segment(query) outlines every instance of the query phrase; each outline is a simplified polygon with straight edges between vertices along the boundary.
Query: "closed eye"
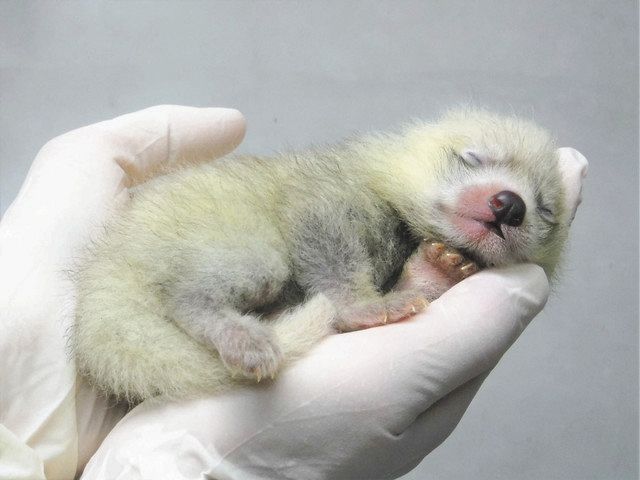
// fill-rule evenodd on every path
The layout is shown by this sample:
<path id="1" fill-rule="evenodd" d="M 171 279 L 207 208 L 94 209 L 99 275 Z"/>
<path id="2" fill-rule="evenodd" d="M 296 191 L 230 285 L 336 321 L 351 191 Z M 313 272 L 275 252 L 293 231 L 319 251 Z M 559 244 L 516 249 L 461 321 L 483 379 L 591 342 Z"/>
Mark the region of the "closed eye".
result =
<path id="1" fill-rule="evenodd" d="M 553 225 L 557 224 L 556 218 L 554 213 L 552 209 L 547 206 L 547 204 L 543 198 L 541 193 L 538 191 L 535 196 L 537 208 L 536 207 L 537 212 L 545 222 Z"/>
<path id="2" fill-rule="evenodd" d="M 539 214 L 544 221 L 551 224 L 557 224 L 555 217 L 554 212 L 550 209 L 541 204 L 538 204 L 537 209 L 538 214 Z"/>
<path id="3" fill-rule="evenodd" d="M 479 154 L 471 150 L 465 150 L 460 153 L 454 151 L 453 153 L 455 157 L 467 166 L 474 167 L 480 167 L 485 163 Z"/>

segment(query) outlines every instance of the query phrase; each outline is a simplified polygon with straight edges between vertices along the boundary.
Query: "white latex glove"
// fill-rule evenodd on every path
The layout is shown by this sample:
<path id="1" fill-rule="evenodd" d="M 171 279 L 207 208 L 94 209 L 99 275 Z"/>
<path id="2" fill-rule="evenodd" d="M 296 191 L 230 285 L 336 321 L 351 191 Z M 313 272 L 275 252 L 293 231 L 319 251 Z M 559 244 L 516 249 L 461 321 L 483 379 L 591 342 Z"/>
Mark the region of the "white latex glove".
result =
<path id="1" fill-rule="evenodd" d="M 240 389 L 207 399 L 168 404 L 152 402 L 143 403 L 126 416 L 108 436 L 86 469 L 81 480 L 108 479 L 297 479 L 368 480 L 397 477 L 411 469 L 444 440 L 457 424 L 486 375 L 546 301 L 548 290 L 546 278 L 540 267 L 521 265 L 509 269 L 481 272 L 458 285 L 429 307 L 427 312 L 411 320 L 377 328 L 333 336 L 324 341 L 307 356 L 282 373 L 273 384 Z"/>
<path id="2" fill-rule="evenodd" d="M 173 164 L 180 158 L 214 158 L 230 151 L 242 140 L 245 128 L 243 116 L 235 110 L 164 106 L 152 108 L 72 131 L 49 142 L 39 152 L 19 193 L 0 223 L 0 479 L 71 479 L 95 451 L 104 436 L 125 413 L 120 409 L 109 409 L 105 400 L 98 397 L 81 382 L 76 381 L 75 366 L 68 358 L 65 336 L 73 321 L 74 291 L 67 273 L 90 238 L 95 236 L 115 205 L 128 199 L 127 188 Z"/>
<path id="3" fill-rule="evenodd" d="M 148 478 L 153 479 L 209 478 L 354 479 L 394 478 L 411 469 L 453 430 L 483 379 L 546 301 L 549 286 L 542 270 L 530 264 L 480 273 L 455 286 L 423 314 L 403 323 L 330 337 L 306 357 L 282 373 L 276 382 L 238 389 L 207 399 L 167 404 L 148 400 L 133 410 L 109 433 L 83 474 L 82 479 Z M 214 158 L 234 148 L 245 133 L 243 119 L 235 110 L 156 107 L 75 131 L 53 140 L 41 150 L 17 199 L 0 224 L 0 307 L 3 335 L 0 341 L 0 420 L 0 478 L 71 478 L 125 412 L 111 408 L 75 378 L 73 365 L 65 355 L 64 335 L 73 317 L 73 290 L 64 273 L 87 240 L 98 231 L 114 204 L 127 200 L 127 189 L 182 157 Z M 571 193 L 566 200 L 575 211 L 586 161 L 574 149 L 561 152 Z"/>

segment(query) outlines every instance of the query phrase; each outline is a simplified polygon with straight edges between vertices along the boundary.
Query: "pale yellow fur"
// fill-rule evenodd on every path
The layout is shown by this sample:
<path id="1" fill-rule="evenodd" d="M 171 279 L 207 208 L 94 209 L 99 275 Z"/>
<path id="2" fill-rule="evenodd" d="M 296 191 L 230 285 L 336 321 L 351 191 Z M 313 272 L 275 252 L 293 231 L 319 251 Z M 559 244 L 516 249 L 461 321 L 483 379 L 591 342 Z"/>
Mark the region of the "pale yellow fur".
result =
<path id="1" fill-rule="evenodd" d="M 191 168 L 146 182 L 136 191 L 132 203 L 114 217 L 90 249 L 77 272 L 78 291 L 77 318 L 71 341 L 79 370 L 107 394 L 135 402 L 160 394 L 172 397 L 190 396 L 219 390 L 241 380 L 232 378 L 215 351 L 193 340 L 173 322 L 163 299 L 165 286 L 184 273 L 175 267 L 177 258 L 197 264 L 200 247 L 213 244 L 221 248 L 252 251 L 258 242 L 279 253 L 288 250 L 281 233 L 289 228 L 289 219 L 278 216 L 284 190 L 289 202 L 303 201 L 306 192 L 296 187 L 302 182 L 315 182 L 325 174 L 328 181 L 322 192 L 328 200 L 341 194 L 328 173 L 308 173 L 306 164 L 297 165 L 295 155 L 283 155 L 276 161 L 249 158 L 221 160 L 214 164 Z M 549 236 L 549 240 L 532 246 L 521 258 L 542 264 L 550 275 L 558 262 L 568 227 L 555 155 L 555 146 L 546 132 L 530 122 L 469 109 L 451 113 L 437 124 L 415 124 L 400 134 L 366 136 L 342 146 L 322 150 L 322 155 L 341 159 L 339 175 L 357 179 L 380 199 L 390 203 L 418 235 L 430 235 L 434 222 L 432 212 L 422 207 L 432 201 L 442 182 L 437 172 L 449 170 L 450 152 L 469 147 L 478 148 L 497 158 L 511 155 L 523 160 L 514 169 L 513 176 L 544 184 L 551 194 L 559 226 Z M 287 361 L 297 358 L 330 332 L 336 307 L 320 293 L 292 311 L 286 311 L 272 324 Z M 226 228 L 218 228 L 209 221 L 213 218 Z"/>

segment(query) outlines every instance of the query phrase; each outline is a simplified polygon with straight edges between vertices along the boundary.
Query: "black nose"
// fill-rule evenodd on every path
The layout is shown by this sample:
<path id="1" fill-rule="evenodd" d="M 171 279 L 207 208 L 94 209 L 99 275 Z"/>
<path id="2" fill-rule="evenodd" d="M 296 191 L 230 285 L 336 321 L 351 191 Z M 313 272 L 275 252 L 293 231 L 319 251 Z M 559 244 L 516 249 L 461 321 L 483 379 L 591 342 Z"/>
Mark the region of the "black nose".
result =
<path id="1" fill-rule="evenodd" d="M 526 205 L 520 196 L 513 192 L 509 191 L 501 191 L 488 200 L 489 205 L 496 218 L 496 223 L 501 224 L 505 224 L 509 226 L 518 226 L 522 224 L 526 211 Z"/>

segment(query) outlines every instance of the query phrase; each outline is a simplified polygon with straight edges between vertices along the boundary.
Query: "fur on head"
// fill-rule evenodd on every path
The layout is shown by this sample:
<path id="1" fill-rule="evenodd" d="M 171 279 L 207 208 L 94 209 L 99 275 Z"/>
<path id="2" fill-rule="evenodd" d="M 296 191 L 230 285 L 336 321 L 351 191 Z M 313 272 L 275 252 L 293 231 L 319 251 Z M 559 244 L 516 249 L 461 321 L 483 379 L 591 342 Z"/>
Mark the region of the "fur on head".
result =
<path id="1" fill-rule="evenodd" d="M 422 237 L 438 239 L 461 250 L 483 266 L 496 266 L 520 262 L 538 263 L 552 277 L 561 255 L 575 209 L 566 191 L 576 184 L 574 172 L 562 167 L 555 142 L 548 132 L 530 121 L 513 116 L 503 116 L 477 109 L 459 109 L 448 112 L 435 124 L 415 124 L 396 138 L 390 153 L 387 146 L 385 153 L 395 159 L 393 164 L 398 173 L 386 172 L 385 195 L 404 217 L 415 234 Z M 498 225 L 490 201 L 497 193 L 514 192 L 524 202 L 525 212 L 521 223 Z"/>

